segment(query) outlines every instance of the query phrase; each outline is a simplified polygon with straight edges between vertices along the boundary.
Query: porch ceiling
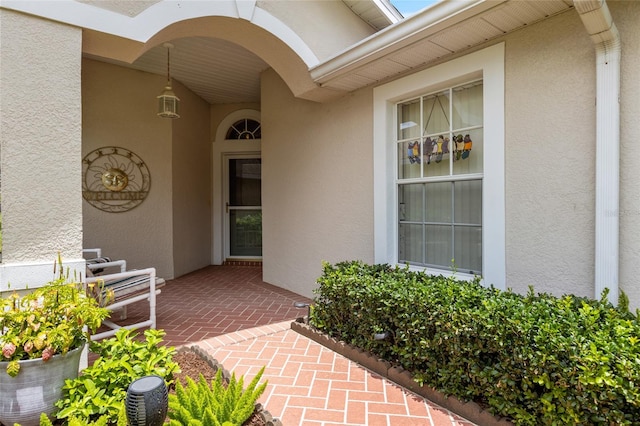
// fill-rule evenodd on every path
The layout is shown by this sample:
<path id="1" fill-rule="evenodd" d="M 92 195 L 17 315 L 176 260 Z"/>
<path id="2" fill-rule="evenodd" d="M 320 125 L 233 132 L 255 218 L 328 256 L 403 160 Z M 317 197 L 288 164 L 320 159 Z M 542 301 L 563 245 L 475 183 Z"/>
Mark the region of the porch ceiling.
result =
<path id="1" fill-rule="evenodd" d="M 220 39 L 205 37 L 186 37 L 172 40 L 170 72 L 172 79 L 177 80 L 210 104 L 256 102 L 260 102 L 260 73 L 268 68 L 267 64 L 253 53 L 234 43 Z M 167 49 L 161 45 L 149 50 L 132 63 L 128 63 L 85 55 L 86 57 L 150 73 L 166 76 L 167 70 Z"/>
<path id="2" fill-rule="evenodd" d="M 360 43 L 311 69 L 311 76 L 320 88 L 328 89 L 337 95 L 382 82 L 441 61 L 492 40 L 573 8 L 572 0 L 525 1 L 521 0 L 474 0 L 464 3 L 444 0 L 402 21 L 387 27 Z M 234 43 L 218 39 L 199 37 L 190 37 L 171 40 L 175 47 L 171 52 L 171 75 L 210 104 L 252 102 L 260 102 L 260 73 L 269 66 L 254 54 Z M 123 66 L 161 75 L 166 75 L 166 49 L 160 45 L 148 51 L 131 64 L 117 63 Z M 356 8 L 358 2 L 344 1 Z M 361 10 L 356 13 L 366 14 L 367 10 Z"/>

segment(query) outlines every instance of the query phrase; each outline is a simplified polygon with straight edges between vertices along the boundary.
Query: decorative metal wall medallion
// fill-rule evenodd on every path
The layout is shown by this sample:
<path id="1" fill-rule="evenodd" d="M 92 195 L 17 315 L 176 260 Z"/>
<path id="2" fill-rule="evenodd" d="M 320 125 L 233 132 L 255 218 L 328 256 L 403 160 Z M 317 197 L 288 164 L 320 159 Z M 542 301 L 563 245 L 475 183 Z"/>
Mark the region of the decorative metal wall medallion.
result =
<path id="1" fill-rule="evenodd" d="M 142 159 L 131 151 L 121 147 L 108 146 L 96 149 L 88 154 L 83 158 L 83 198 L 93 206 L 103 211 L 116 213 L 130 210 L 141 204 L 148 195 L 150 188 L 150 172 Z"/>

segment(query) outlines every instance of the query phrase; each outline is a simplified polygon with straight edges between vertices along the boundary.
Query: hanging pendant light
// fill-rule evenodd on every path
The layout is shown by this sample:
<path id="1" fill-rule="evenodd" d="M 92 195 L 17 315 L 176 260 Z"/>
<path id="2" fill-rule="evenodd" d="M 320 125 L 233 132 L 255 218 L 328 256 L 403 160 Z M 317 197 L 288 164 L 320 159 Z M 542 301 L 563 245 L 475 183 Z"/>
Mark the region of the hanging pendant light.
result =
<path id="1" fill-rule="evenodd" d="M 167 83 L 161 95 L 157 96 L 158 102 L 158 116 L 164 118 L 172 118 L 170 119 L 180 118 L 178 111 L 179 102 L 180 100 L 174 93 L 171 86 L 170 67 L 170 50 L 174 46 L 168 42 L 163 45 L 167 50 Z"/>

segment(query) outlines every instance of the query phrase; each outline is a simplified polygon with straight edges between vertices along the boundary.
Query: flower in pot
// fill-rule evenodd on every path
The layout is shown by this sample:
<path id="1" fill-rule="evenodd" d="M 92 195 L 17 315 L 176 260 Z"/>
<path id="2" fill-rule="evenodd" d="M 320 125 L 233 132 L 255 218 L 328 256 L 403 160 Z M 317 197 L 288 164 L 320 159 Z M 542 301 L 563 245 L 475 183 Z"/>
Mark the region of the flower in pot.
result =
<path id="1" fill-rule="evenodd" d="M 13 424 L 14 416 L 24 425 L 29 424 L 24 420 L 31 415 L 37 419 L 42 411 L 48 414 L 53 413 L 55 401 L 59 398 L 64 379 L 77 377 L 80 354 L 90 336 L 89 332 L 94 332 L 110 312 L 99 305 L 95 299 L 87 294 L 82 283 L 69 279 L 68 274 L 63 272 L 60 258 L 56 265 L 60 270 L 58 278 L 21 296 L 16 291 L 0 300 L 0 423 Z M 53 375 L 60 375 L 64 370 L 67 377 L 62 377 L 61 383 L 53 383 Z M 34 378 L 43 378 L 44 384 L 34 383 Z M 71 361 L 71 366 L 67 367 L 61 363 Z M 27 389 L 35 390 L 36 394 L 27 392 Z M 40 369 L 32 373 L 34 368 Z M 32 415 L 30 410 L 36 411 Z"/>

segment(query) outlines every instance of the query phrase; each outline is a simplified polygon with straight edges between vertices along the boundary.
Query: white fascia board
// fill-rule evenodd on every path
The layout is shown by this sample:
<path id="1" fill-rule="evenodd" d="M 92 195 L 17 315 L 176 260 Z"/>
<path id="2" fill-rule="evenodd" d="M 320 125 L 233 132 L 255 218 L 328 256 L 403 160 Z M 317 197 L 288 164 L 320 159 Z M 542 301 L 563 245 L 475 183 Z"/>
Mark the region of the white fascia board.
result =
<path id="1" fill-rule="evenodd" d="M 399 13 L 395 7 L 391 4 L 389 0 L 373 0 L 373 2 L 377 7 L 380 10 L 381 14 L 385 16 L 388 21 L 392 24 L 396 23 L 402 20 L 403 18 L 402 14 Z"/>
<path id="2" fill-rule="evenodd" d="M 310 70 L 311 76 L 315 83 L 323 84 L 341 76 L 356 68 L 363 66 L 399 49 L 454 25 L 497 6 L 509 0 L 468 0 L 464 1 L 442 1 L 412 16 L 386 28 L 332 57 Z"/>

